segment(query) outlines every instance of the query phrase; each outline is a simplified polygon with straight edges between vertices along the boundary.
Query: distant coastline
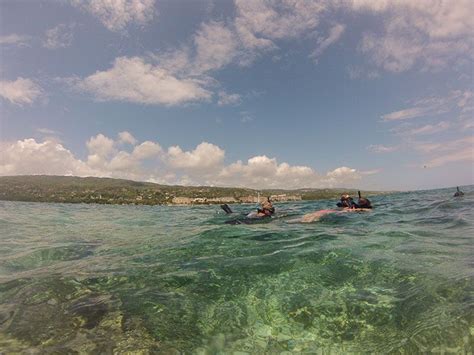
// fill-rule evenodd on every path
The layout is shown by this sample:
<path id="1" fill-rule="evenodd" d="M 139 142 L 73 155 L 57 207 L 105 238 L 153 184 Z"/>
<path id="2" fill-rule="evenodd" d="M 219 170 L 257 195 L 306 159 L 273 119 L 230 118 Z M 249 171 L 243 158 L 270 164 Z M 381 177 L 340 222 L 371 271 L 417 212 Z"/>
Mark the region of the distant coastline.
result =
<path id="1" fill-rule="evenodd" d="M 0 177 L 0 200 L 32 202 L 79 203 L 87 203 L 121 205 L 195 205 L 247 203 L 257 203 L 258 192 L 261 199 L 265 196 L 272 196 L 273 201 L 280 202 L 314 200 L 338 198 L 344 191 L 356 195 L 356 190 L 340 188 L 324 189 L 298 189 L 294 190 L 276 189 L 270 189 L 258 190 L 246 188 L 213 187 L 205 186 L 176 186 L 109 178 L 35 175 L 9 176 Z M 392 193 L 387 191 L 362 191 L 365 196 L 385 194 Z"/>

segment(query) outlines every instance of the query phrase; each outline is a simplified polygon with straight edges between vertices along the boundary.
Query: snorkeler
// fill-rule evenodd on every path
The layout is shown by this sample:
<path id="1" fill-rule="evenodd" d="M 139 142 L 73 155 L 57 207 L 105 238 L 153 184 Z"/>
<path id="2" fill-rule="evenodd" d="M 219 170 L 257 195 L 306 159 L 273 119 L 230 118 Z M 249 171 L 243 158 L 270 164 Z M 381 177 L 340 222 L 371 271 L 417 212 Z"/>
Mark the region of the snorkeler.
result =
<path id="1" fill-rule="evenodd" d="M 270 197 L 266 197 L 268 198 L 261 203 L 261 208 L 258 208 L 257 211 L 257 215 L 262 217 L 267 216 L 271 216 L 275 213 L 275 209 L 272 204 L 271 199 Z"/>
<path id="2" fill-rule="evenodd" d="M 226 221 L 225 224 L 230 224 L 234 225 L 239 224 L 248 224 L 259 223 L 259 221 L 270 221 L 273 219 L 269 218 L 275 213 L 275 209 L 271 201 L 270 197 L 268 197 L 260 204 L 260 208 L 245 215 Z M 227 213 L 225 214 L 230 214 L 235 213 L 231 209 L 226 203 L 220 206 Z"/>
<path id="3" fill-rule="evenodd" d="M 361 193 L 359 190 L 358 193 L 359 198 L 357 203 L 355 203 L 353 199 L 349 194 L 345 193 L 341 196 L 340 202 L 337 203 L 337 207 L 339 207 L 351 209 L 372 209 L 371 202 L 366 198 L 361 197 Z"/>
<path id="4" fill-rule="evenodd" d="M 464 193 L 458 188 L 460 187 L 456 187 L 457 191 L 455 192 L 454 197 L 459 197 L 464 195 Z"/>
<path id="5" fill-rule="evenodd" d="M 338 210 L 332 209 L 321 210 L 311 213 L 304 215 L 298 222 L 309 223 L 319 220 L 322 217 L 326 215 L 334 213 L 334 214 L 341 213 L 349 212 L 366 211 L 372 209 L 371 202 L 366 198 L 361 197 L 360 191 L 358 191 L 359 198 L 356 204 L 351 197 L 347 194 L 343 194 L 341 197 L 341 201 L 337 203 L 337 207 L 342 207 L 342 210 Z"/>

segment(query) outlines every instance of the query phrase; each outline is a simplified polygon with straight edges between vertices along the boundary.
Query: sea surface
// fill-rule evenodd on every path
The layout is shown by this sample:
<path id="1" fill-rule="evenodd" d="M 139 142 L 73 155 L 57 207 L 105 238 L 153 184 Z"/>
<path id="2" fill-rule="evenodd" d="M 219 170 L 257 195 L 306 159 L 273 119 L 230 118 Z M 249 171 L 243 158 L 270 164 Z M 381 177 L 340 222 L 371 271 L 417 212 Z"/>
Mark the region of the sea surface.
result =
<path id="1" fill-rule="evenodd" d="M 230 225 L 223 223 L 229 219 L 217 206 L 176 207 L 160 206 L 119 206 L 0 202 L 0 353 L 23 352 L 34 353 L 168 353 L 233 354 L 326 353 L 474 353 L 474 186 L 464 187 L 465 197 L 453 198 L 454 189 L 446 189 L 395 194 L 370 198 L 375 208 L 372 212 L 331 215 L 309 224 L 297 223 L 298 219 L 306 213 L 334 207 L 336 201 L 285 203 L 276 204 L 279 216 L 268 223 L 249 225 Z M 253 209 L 254 205 L 235 205 L 235 210 L 243 213 Z"/>

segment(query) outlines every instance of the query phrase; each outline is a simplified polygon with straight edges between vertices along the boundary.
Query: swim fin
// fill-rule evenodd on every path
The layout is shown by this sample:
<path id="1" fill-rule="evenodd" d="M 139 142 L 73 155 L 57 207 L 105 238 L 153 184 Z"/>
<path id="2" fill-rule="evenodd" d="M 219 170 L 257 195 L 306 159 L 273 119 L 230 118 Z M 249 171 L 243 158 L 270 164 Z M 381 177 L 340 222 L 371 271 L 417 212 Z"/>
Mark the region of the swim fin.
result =
<path id="1" fill-rule="evenodd" d="M 223 204 L 219 206 L 227 213 L 228 214 L 234 213 L 233 212 L 230 207 L 226 204 Z"/>

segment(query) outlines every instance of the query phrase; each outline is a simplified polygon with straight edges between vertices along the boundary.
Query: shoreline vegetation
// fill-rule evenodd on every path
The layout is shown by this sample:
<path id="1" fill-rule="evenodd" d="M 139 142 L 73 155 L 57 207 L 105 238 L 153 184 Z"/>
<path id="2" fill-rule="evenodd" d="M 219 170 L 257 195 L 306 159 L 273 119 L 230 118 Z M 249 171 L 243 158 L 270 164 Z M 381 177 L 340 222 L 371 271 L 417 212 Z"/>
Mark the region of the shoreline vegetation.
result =
<path id="1" fill-rule="evenodd" d="M 0 177 L 0 200 L 32 202 L 76 203 L 87 203 L 125 205 L 193 205 L 258 203 L 258 192 L 261 199 L 270 195 L 275 202 L 304 201 L 338 198 L 345 192 L 356 195 L 358 191 L 353 189 L 335 188 L 310 189 L 308 188 L 291 190 L 281 189 L 268 189 L 258 190 L 246 188 L 164 185 L 154 183 L 110 178 L 36 175 L 26 175 L 22 176 L 8 176 Z M 380 191 L 362 191 L 364 196 L 387 194 L 392 192 Z"/>

